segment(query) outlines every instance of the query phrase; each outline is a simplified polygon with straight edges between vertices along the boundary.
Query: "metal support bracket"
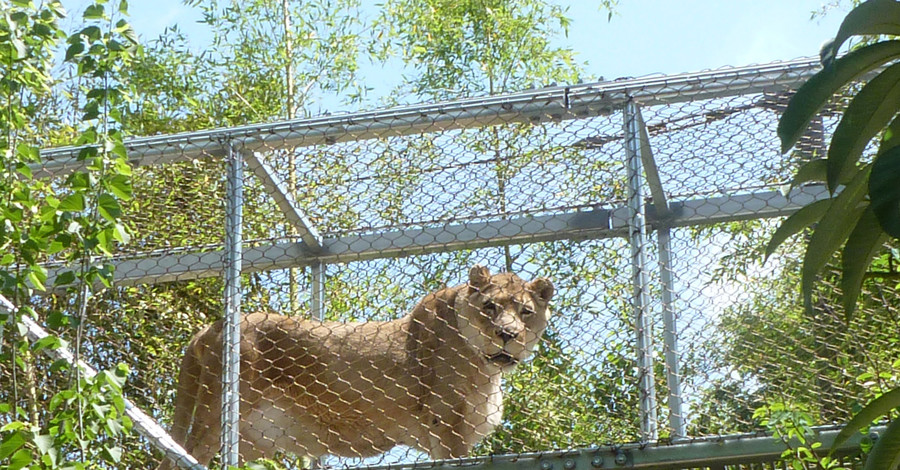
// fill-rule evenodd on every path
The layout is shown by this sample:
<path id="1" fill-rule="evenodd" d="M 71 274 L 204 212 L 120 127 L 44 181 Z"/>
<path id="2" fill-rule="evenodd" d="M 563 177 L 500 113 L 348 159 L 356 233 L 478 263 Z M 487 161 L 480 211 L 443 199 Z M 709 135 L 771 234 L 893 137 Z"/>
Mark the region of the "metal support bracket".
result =
<path id="1" fill-rule="evenodd" d="M 221 457 L 223 467 L 237 466 L 239 461 L 240 383 L 240 369 L 241 303 L 242 299 L 241 282 L 243 245 L 242 232 L 243 198 L 243 160 L 240 149 L 235 148 L 230 140 L 226 145 L 226 191 L 224 268 L 225 288 L 225 310 L 223 332 L 222 416 Z"/>
<path id="2" fill-rule="evenodd" d="M 633 293 L 632 297 L 636 340 L 636 352 L 640 399 L 640 425 L 642 442 L 655 441 L 658 437 L 657 406 L 653 351 L 652 319 L 649 310 L 650 298 L 649 294 L 650 284 L 646 260 L 647 240 L 647 224 L 642 192 L 643 182 L 639 122 L 637 105 L 630 99 L 625 106 L 623 114 L 624 122 L 628 199 L 628 226 L 631 255 Z"/>
<path id="3" fill-rule="evenodd" d="M 651 193 L 654 216 L 659 223 L 657 227 L 657 245 L 659 260 L 658 267 L 662 286 L 661 305 L 664 329 L 663 335 L 668 394 L 669 427 L 671 439 L 676 440 L 686 437 L 686 428 L 684 418 L 681 388 L 680 359 L 677 343 L 678 332 L 673 295 L 675 291 L 673 270 L 670 227 L 664 222 L 673 215 L 663 187 L 645 123 L 640 108 L 635 105 L 635 117 L 639 128 L 640 156 L 647 184 Z"/>
<path id="4" fill-rule="evenodd" d="M 285 215 L 288 221 L 298 230 L 298 234 L 311 250 L 322 249 L 322 238 L 320 234 L 303 210 L 299 208 L 296 201 L 284 182 L 258 152 L 245 152 L 244 158 L 248 166 L 267 189 L 276 202 L 279 208 Z"/>

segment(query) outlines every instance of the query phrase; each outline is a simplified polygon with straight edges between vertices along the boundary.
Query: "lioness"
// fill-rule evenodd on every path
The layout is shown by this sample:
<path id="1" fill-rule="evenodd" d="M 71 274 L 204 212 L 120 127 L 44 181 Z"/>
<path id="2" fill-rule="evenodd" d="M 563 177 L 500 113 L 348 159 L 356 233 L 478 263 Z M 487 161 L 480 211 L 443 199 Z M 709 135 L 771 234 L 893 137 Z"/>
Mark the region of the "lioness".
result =
<path id="1" fill-rule="evenodd" d="M 278 450 L 314 457 L 325 455 L 364 457 L 378 455 L 401 443 L 428 453 L 434 459 L 463 457 L 500 422 L 502 411 L 501 376 L 530 356 L 547 325 L 550 314 L 548 304 L 555 291 L 551 282 L 543 277 L 527 283 L 511 272 L 492 275 L 486 267 L 476 266 L 470 270 L 468 283 L 429 294 L 406 316 L 390 322 L 345 323 L 308 321 L 274 314 L 254 313 L 242 319 L 240 456 L 244 462 L 271 455 Z M 202 463 L 208 463 L 219 450 L 222 329 L 221 320 L 199 332 L 188 345 L 179 377 L 172 437 Z"/>

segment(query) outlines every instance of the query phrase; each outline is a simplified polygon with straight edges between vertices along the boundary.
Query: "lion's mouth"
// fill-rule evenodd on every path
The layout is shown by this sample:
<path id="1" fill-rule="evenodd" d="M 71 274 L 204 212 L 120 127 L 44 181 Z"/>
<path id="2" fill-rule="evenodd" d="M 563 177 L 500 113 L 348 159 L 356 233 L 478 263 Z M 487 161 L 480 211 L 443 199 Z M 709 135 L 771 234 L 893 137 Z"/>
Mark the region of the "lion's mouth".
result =
<path id="1" fill-rule="evenodd" d="M 494 354 L 486 355 L 485 356 L 489 362 L 496 364 L 494 365 L 504 366 L 515 365 L 520 361 L 505 351 L 501 351 Z"/>

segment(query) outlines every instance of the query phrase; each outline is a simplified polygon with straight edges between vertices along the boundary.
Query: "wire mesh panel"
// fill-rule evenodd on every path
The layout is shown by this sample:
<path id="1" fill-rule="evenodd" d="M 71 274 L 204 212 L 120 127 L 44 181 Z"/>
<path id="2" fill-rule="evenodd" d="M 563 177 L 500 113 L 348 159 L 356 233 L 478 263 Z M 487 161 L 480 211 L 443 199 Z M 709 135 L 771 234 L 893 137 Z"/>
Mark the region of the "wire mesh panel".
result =
<path id="1" fill-rule="evenodd" d="M 240 402 L 233 414 L 240 461 L 264 458 L 280 467 L 400 465 L 466 457 L 551 455 L 564 459 L 572 449 L 671 440 L 706 442 L 707 436 L 760 431 L 767 405 L 790 403 L 812 426 L 840 421 L 893 371 L 894 344 L 888 344 L 892 291 L 881 284 L 865 292 L 863 313 L 847 324 L 835 304 L 834 276 L 825 274 L 813 317 L 806 316 L 795 290 L 799 259 L 793 246 L 762 263 L 762 250 L 780 218 L 827 194 L 820 187 L 782 188 L 799 163 L 819 155 L 838 108 L 826 110 L 791 156 L 781 156 L 775 128 L 790 91 L 816 70 L 813 61 L 796 62 L 688 75 L 550 88 L 503 96 L 133 140 L 129 156 L 137 165 L 134 197 L 124 210 L 136 237 L 114 259 L 116 284 L 91 298 L 83 348 L 87 361 L 106 368 L 122 361 L 131 365 L 125 394 L 171 431 L 173 439 L 202 464 L 232 463 L 223 451 L 223 403 L 232 384 Z M 226 311 L 239 309 L 240 341 L 228 345 L 240 356 L 238 376 L 224 382 Z M 131 467 L 168 466 L 150 440 L 133 438 L 126 461 Z M 35 301 L 47 324 L 68 316 L 69 301 L 60 294 Z M 59 177 L 79 164 L 62 150 L 50 156 L 43 175 Z M 228 268 L 240 273 L 239 290 L 225 288 Z M 687 458 L 677 469 L 706 466 Z M 241 257 L 228 257 L 236 245 Z"/>

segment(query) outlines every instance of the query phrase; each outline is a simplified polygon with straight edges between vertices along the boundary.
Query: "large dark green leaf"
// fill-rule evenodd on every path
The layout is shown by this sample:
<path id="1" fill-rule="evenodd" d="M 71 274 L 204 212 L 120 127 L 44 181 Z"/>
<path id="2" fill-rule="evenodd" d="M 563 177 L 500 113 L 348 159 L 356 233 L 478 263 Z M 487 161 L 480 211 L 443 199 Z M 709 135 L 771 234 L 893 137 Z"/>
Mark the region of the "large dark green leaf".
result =
<path id="1" fill-rule="evenodd" d="M 896 115 L 900 101 L 900 64 L 894 64 L 879 74 L 863 87 L 851 102 L 834 132 L 828 154 L 827 181 L 828 187 L 833 191 L 852 169 L 856 164 L 866 146 Z"/>
<path id="2" fill-rule="evenodd" d="M 839 49 L 848 38 L 855 35 L 900 35 L 900 3 L 895 0 L 869 0 L 854 8 L 844 19 L 834 40 L 823 46 L 820 54 L 823 65 L 828 66 L 835 58 Z"/>
<path id="3" fill-rule="evenodd" d="M 872 207 L 867 206 L 849 237 L 842 253 L 842 269 L 841 284 L 845 313 L 848 317 L 853 314 L 865 275 L 871 261 L 880 250 L 888 238 L 886 233 L 880 227 Z"/>
<path id="4" fill-rule="evenodd" d="M 892 410 L 900 406 L 900 387 L 886 393 L 875 399 L 868 404 L 853 417 L 834 439 L 832 446 L 832 453 L 853 435 L 862 429 L 870 425 L 877 419 L 888 414 Z"/>
<path id="5" fill-rule="evenodd" d="M 900 459 L 900 420 L 894 420 L 877 440 L 871 450 L 866 460 L 864 470 L 893 470 L 897 468 L 897 464 Z"/>
<path id="6" fill-rule="evenodd" d="M 900 237 L 900 146 L 894 146 L 887 151 L 878 155 L 873 164 L 871 176 L 868 187 L 871 203 L 875 214 L 883 230 L 893 237 Z"/>
<path id="7" fill-rule="evenodd" d="M 839 59 L 832 64 L 816 74 L 800 87 L 790 102 L 778 124 L 778 134 L 782 143 L 782 152 L 786 153 L 799 139 L 807 129 L 809 123 L 823 105 L 830 101 L 835 93 L 843 86 L 870 71 L 892 60 L 900 58 L 900 41 L 893 40 L 881 42 L 852 51 Z"/>
<path id="8" fill-rule="evenodd" d="M 816 201 L 803 207 L 783 221 L 774 234 L 767 245 L 765 253 L 766 259 L 788 238 L 805 228 L 820 220 L 828 210 L 834 199 L 826 199 L 824 200 Z"/>
<path id="9" fill-rule="evenodd" d="M 862 213 L 860 206 L 866 194 L 866 186 L 871 168 L 871 164 L 863 167 L 838 195 L 832 199 L 832 203 L 828 211 L 823 215 L 810 239 L 804 258 L 802 272 L 802 289 L 807 309 L 811 309 L 811 294 L 816 278 L 834 253 L 843 245 L 856 225 Z"/>

